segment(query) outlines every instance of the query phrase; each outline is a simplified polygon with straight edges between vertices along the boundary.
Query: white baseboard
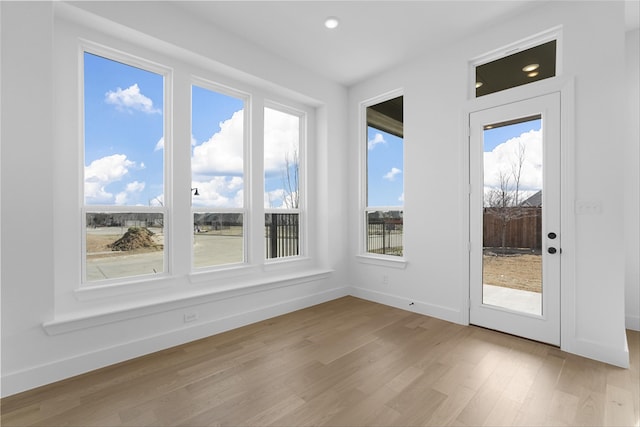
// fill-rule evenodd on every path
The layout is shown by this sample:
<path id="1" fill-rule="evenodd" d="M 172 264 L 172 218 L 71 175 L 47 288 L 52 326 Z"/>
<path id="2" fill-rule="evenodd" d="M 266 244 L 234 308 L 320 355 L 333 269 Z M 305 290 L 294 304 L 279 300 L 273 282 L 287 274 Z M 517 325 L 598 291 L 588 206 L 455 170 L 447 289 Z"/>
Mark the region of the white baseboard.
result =
<path id="1" fill-rule="evenodd" d="M 638 315 L 627 315 L 625 319 L 625 325 L 626 329 L 628 329 L 636 331 L 640 331 L 640 316 Z"/>
<path id="2" fill-rule="evenodd" d="M 593 341 L 578 338 L 573 340 L 565 347 L 563 344 L 562 350 L 581 356 L 606 363 L 623 368 L 629 368 L 629 354 L 628 347 L 626 344 L 626 337 L 624 347 L 619 348 L 609 347 Z"/>
<path id="3" fill-rule="evenodd" d="M 2 385 L 1 396 L 4 397 L 78 375 L 127 360 L 186 343 L 267 319 L 349 295 L 349 287 L 339 287 L 303 297 L 288 300 L 275 305 L 267 306 L 208 322 L 197 324 L 192 327 L 176 329 L 160 334 L 129 342 L 41 365 L 25 370 L 6 374 L 2 376 Z"/>
<path id="4" fill-rule="evenodd" d="M 352 296 L 413 312 L 455 323 L 466 325 L 463 314 L 458 310 L 447 307 L 440 306 L 380 292 L 357 287 L 350 287 L 349 289 Z"/>

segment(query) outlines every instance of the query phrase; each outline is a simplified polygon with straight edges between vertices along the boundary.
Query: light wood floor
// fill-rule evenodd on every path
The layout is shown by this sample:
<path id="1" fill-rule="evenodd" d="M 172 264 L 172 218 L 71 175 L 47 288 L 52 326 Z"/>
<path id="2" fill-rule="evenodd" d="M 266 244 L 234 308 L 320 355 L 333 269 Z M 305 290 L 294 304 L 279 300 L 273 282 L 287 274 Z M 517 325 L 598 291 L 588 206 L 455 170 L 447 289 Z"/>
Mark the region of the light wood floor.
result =
<path id="1" fill-rule="evenodd" d="M 2 426 L 48 425 L 158 426 L 263 425 L 289 426 L 322 425 L 405 425 L 536 425 L 604 425 L 639 426 L 639 332 L 628 332 L 632 369 L 622 369 L 562 352 L 557 348 L 476 327 L 466 327 L 350 297 L 340 299 L 130 361 L 1 400 Z"/>

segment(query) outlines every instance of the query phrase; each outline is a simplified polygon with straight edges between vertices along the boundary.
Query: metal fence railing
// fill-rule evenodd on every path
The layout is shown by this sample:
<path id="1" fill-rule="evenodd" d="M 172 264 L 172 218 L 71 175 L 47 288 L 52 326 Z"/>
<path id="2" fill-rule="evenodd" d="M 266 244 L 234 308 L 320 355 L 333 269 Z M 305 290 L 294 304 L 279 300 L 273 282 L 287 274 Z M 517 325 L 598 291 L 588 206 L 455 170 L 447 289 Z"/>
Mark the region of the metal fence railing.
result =
<path id="1" fill-rule="evenodd" d="M 369 218 L 367 225 L 367 252 L 371 253 L 400 256 L 403 256 L 403 220 L 400 218 Z"/>
<path id="2" fill-rule="evenodd" d="M 267 213 L 265 216 L 265 232 L 266 254 L 266 259 L 293 256 L 299 255 L 299 213 Z"/>

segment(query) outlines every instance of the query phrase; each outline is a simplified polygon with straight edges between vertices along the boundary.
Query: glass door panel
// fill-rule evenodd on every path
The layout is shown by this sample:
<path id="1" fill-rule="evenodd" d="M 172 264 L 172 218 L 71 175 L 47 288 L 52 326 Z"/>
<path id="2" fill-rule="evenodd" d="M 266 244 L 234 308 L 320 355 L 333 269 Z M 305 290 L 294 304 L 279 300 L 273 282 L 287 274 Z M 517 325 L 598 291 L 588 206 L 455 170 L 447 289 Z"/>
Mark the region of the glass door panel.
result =
<path id="1" fill-rule="evenodd" d="M 483 294 L 483 303 L 541 316 L 542 276 L 541 236 L 542 228 L 543 160 L 542 117 L 538 115 L 508 122 L 487 124 L 483 128 L 483 188 L 484 192 L 483 209 Z"/>
<path id="2" fill-rule="evenodd" d="M 470 205 L 470 323 L 556 345 L 560 342 L 560 167 L 560 103 L 558 92 L 470 113 Z"/>

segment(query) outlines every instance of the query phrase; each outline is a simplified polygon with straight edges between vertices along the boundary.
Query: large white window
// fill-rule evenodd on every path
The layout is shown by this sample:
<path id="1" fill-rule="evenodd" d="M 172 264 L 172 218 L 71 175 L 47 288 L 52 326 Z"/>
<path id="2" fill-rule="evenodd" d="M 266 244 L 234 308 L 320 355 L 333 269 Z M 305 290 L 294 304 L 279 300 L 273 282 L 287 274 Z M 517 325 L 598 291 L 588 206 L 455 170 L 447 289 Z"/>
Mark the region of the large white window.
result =
<path id="1" fill-rule="evenodd" d="M 166 101 L 165 80 L 170 77 L 168 72 L 152 65 L 119 56 L 116 60 L 103 53 L 83 51 L 84 146 L 84 206 L 83 210 L 84 232 L 84 282 L 92 282 L 155 275 L 167 272 L 167 243 L 165 239 L 168 213 L 166 208 L 165 137 L 165 105 Z"/>
<path id="2" fill-rule="evenodd" d="M 245 125 L 245 99 L 239 95 L 229 95 L 210 88 L 204 83 L 192 86 L 192 147 L 191 168 L 192 174 L 193 248 L 193 267 L 204 268 L 230 264 L 244 263 L 245 259 L 244 219 L 245 215 L 244 167 Z"/>
<path id="3" fill-rule="evenodd" d="M 296 113 L 273 107 L 264 107 L 264 170 L 265 244 L 266 258 L 276 258 L 298 256 L 301 251 L 301 236 L 300 229 L 302 200 L 304 196 L 301 192 L 301 140 L 304 136 L 304 120 L 300 113 Z"/>
<path id="4" fill-rule="evenodd" d="M 214 73 L 150 52 L 153 62 L 82 40 L 81 68 L 82 90 L 81 116 L 83 157 L 82 247 L 81 251 L 82 281 L 87 292 L 100 293 L 104 285 L 141 283 L 142 287 L 155 285 L 153 279 L 189 275 L 193 281 L 208 281 L 218 275 L 225 278 L 239 269 L 249 270 L 275 258 L 282 262 L 276 269 L 305 255 L 304 234 L 304 159 L 309 108 L 274 96 L 278 103 L 264 100 L 268 92 L 239 84 L 232 89 L 228 79 L 219 84 Z M 252 117 L 251 109 L 264 112 Z"/>
<path id="5" fill-rule="evenodd" d="M 366 127 L 366 162 L 364 222 L 364 252 L 368 254 L 387 256 L 403 257 L 404 253 L 403 235 L 404 173 L 403 116 L 403 96 L 397 96 L 365 107 Z"/>

